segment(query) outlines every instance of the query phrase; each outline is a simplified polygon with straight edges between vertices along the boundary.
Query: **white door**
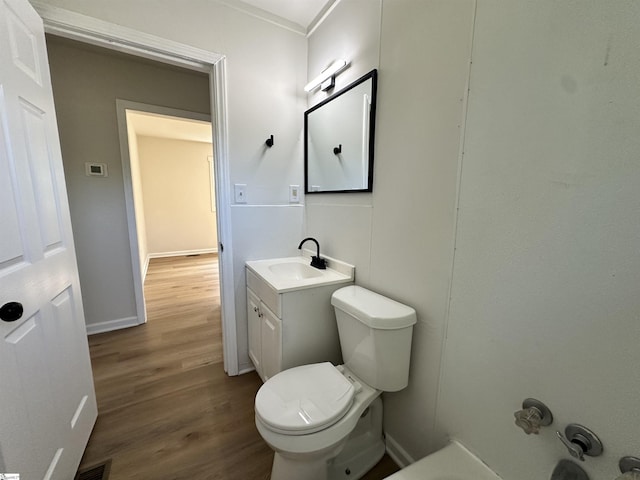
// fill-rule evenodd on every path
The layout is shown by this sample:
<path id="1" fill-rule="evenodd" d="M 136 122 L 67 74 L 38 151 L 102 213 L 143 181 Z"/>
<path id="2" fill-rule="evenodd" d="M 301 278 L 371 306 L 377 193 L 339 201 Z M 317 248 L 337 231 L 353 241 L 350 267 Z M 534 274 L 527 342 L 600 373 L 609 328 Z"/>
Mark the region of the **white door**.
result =
<path id="1" fill-rule="evenodd" d="M 21 473 L 20 480 L 61 479 L 67 480 L 73 478 L 97 415 L 96 405 L 62 165 L 42 21 L 26 0 L 0 0 L 0 319 L 0 472 Z"/>

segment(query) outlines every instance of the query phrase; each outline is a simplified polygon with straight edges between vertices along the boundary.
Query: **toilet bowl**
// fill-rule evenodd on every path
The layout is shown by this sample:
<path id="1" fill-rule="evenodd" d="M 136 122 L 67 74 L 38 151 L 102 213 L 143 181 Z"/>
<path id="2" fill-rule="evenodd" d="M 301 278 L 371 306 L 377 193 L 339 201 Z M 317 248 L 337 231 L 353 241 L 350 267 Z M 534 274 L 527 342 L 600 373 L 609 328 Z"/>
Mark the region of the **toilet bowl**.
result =
<path id="1" fill-rule="evenodd" d="M 479 459 L 458 442 L 453 441 L 445 447 L 386 478 L 386 480 L 501 480 L 501 478 Z"/>
<path id="2" fill-rule="evenodd" d="M 272 404 L 267 397 L 273 395 L 269 385 L 265 384 L 268 388 L 260 390 L 256 398 L 256 427 L 265 441 L 275 452 L 272 479 L 296 478 L 301 479 L 319 480 L 343 478 L 339 471 L 332 475 L 340 461 L 327 464 L 342 452 L 348 440 L 359 444 L 359 453 L 370 452 L 369 461 L 353 462 L 345 467 L 349 472 L 345 478 L 354 478 L 355 470 L 362 470 L 363 474 L 376 464 L 384 453 L 385 449 L 382 439 L 382 403 L 380 397 L 381 392 L 361 383 L 349 370 L 341 366 L 335 368 L 330 362 L 293 368 L 282 372 L 287 379 L 273 377 L 276 381 L 287 382 L 291 381 L 292 385 L 301 386 L 302 399 L 297 407 L 299 422 L 289 420 L 294 429 L 288 431 L 281 428 L 282 418 L 288 416 L 283 411 L 281 416 L 269 408 L 265 411 L 261 406 Z M 346 391 L 341 399 L 340 392 L 333 392 L 338 402 L 324 392 L 327 403 L 323 405 L 313 405 L 306 403 L 309 396 L 303 389 L 307 386 L 304 380 L 299 384 L 295 383 L 296 378 L 312 380 L 319 390 L 325 386 L 330 387 L 330 369 L 351 384 L 353 392 Z M 359 438 L 353 434 L 359 422 L 373 424 L 372 428 L 359 429 L 367 432 Z M 342 413 L 332 414 L 341 410 L 334 405 L 341 400 L 347 403 L 347 409 Z M 318 408 L 325 410 L 312 412 L 308 410 Z M 368 434 L 377 430 L 379 435 Z M 324 423 L 324 418 L 332 418 Z M 308 428 L 300 428 L 306 423 Z M 317 370 L 324 370 L 324 375 Z M 363 418 L 363 413 L 370 409 Z"/>
<path id="3" fill-rule="evenodd" d="M 358 286 L 348 286 L 333 292 L 332 303 L 335 308 L 342 351 L 345 365 L 335 366 L 328 362 L 296 367 L 281 372 L 267 380 L 257 393 L 255 403 L 255 415 L 256 427 L 265 441 L 275 452 L 271 480 L 331 480 L 360 478 L 380 460 L 385 450 L 382 433 L 382 401 L 379 395 L 384 391 L 397 391 L 407 386 L 412 329 L 416 321 L 415 311 L 411 308 Z"/>

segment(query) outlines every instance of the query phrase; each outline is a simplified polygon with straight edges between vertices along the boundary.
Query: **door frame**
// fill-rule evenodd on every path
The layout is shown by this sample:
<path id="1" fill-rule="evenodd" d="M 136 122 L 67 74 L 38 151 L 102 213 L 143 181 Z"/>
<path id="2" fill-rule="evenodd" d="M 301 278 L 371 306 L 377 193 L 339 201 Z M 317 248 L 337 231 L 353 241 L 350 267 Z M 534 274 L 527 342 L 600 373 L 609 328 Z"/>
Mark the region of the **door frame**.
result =
<path id="1" fill-rule="evenodd" d="M 216 184 L 216 214 L 218 230 L 220 277 L 221 315 L 222 322 L 224 371 L 231 376 L 239 374 L 233 267 L 231 215 L 231 201 L 228 144 L 228 122 L 226 68 L 226 57 L 221 54 L 183 44 L 36 1 L 31 3 L 43 20 L 45 32 L 54 35 L 198 71 L 208 73 L 211 99 L 211 119 L 213 134 L 214 164 Z M 144 318 L 144 298 L 136 292 L 137 313 Z M 127 206 L 127 215 L 135 217 L 132 204 Z M 130 228 L 130 242 L 136 240 L 135 251 L 137 252 L 137 235 L 132 236 Z M 132 271 L 136 270 L 137 255 L 132 261 Z"/>

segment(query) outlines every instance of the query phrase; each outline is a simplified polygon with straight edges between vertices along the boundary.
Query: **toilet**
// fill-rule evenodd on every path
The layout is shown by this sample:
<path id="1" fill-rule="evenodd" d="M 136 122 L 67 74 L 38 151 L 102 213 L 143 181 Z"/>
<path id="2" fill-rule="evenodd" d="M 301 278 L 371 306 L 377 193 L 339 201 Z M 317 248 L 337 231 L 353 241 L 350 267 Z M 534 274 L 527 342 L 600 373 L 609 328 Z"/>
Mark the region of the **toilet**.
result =
<path id="1" fill-rule="evenodd" d="M 335 291 L 330 299 L 335 310 L 344 365 L 335 366 L 328 362 L 299 366 L 278 373 L 265 382 L 257 393 L 255 401 L 255 420 L 257 429 L 265 441 L 275 452 L 270 480 L 331 480 L 360 478 L 380 460 L 385 451 L 382 432 L 382 406 L 381 393 L 399 391 L 407 386 L 412 333 L 417 316 L 414 309 L 359 286 L 348 286 Z"/>

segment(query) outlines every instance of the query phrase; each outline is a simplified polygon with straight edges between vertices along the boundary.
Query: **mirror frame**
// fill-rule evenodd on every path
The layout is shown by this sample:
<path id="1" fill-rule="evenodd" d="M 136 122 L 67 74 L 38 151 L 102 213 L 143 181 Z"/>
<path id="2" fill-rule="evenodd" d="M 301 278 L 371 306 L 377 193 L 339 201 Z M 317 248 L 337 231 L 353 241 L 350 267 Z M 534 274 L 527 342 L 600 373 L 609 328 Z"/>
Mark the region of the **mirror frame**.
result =
<path id="1" fill-rule="evenodd" d="M 305 194 L 319 194 L 373 192 L 373 172 L 374 156 L 375 134 L 375 125 L 377 98 L 377 69 L 373 69 L 341 90 L 304 112 L 304 166 Z M 336 99 L 368 80 L 372 80 L 371 102 L 371 106 L 369 114 L 369 148 L 368 177 L 367 188 L 362 189 L 309 191 L 308 144 L 308 118 L 311 113 L 319 109 L 323 106 Z"/>

